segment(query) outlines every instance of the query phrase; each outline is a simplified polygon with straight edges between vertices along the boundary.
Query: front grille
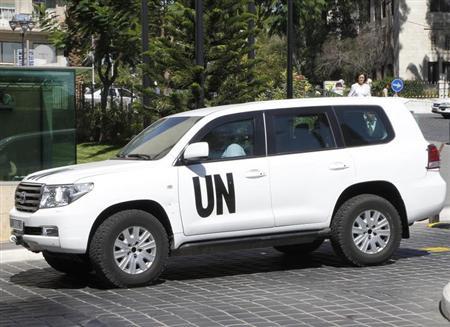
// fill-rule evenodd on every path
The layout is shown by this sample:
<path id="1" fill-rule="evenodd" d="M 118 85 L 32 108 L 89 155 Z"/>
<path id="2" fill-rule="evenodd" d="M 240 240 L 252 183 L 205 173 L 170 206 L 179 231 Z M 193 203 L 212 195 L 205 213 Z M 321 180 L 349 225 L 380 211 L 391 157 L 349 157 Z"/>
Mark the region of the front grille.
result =
<path id="1" fill-rule="evenodd" d="M 15 198 L 15 205 L 17 210 L 27 212 L 34 212 L 38 210 L 41 198 L 41 194 L 42 184 L 28 183 L 20 183 L 16 189 Z"/>

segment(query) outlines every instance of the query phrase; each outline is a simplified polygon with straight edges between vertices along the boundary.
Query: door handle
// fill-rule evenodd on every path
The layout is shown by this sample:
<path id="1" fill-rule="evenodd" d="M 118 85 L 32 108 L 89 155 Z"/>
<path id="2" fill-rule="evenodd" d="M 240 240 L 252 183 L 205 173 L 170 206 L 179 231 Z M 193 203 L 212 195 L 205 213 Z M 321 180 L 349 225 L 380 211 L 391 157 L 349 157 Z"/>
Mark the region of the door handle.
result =
<path id="1" fill-rule="evenodd" d="M 329 169 L 332 170 L 344 170 L 349 168 L 349 166 L 342 162 L 335 162 L 331 164 L 330 163 Z"/>
<path id="2" fill-rule="evenodd" d="M 247 171 L 245 175 L 246 178 L 260 178 L 266 176 L 265 172 L 262 171 L 258 169 L 252 169 L 248 171 Z"/>

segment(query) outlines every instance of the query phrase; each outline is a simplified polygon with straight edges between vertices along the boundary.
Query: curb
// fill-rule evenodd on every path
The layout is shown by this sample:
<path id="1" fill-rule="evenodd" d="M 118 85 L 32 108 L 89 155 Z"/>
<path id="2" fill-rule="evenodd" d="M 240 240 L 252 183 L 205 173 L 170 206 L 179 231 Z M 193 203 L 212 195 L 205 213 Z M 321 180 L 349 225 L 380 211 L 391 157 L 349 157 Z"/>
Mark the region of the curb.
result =
<path id="1" fill-rule="evenodd" d="M 9 246 L 5 246 L 2 244 L 3 249 L 0 249 L 0 265 L 8 263 L 27 261 L 43 260 L 42 253 L 34 253 L 22 247 L 12 248 Z"/>
<path id="2" fill-rule="evenodd" d="M 447 318 L 450 322 L 450 283 L 449 283 L 444 287 L 443 292 L 443 296 L 441 301 L 440 304 L 441 311 L 445 318 Z"/>

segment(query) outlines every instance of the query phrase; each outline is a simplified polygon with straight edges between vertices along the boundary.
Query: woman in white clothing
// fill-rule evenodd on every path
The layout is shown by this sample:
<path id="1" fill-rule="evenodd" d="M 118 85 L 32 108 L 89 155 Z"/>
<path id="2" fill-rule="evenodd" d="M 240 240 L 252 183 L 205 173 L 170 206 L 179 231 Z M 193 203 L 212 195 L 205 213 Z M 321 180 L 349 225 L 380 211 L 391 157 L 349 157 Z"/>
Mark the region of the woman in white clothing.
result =
<path id="1" fill-rule="evenodd" d="M 363 73 L 358 73 L 357 77 L 356 78 L 357 83 L 354 83 L 351 87 L 351 89 L 348 95 L 348 96 L 365 97 L 370 97 L 371 95 L 371 91 L 370 86 L 366 83 L 367 81 L 367 76 Z"/>

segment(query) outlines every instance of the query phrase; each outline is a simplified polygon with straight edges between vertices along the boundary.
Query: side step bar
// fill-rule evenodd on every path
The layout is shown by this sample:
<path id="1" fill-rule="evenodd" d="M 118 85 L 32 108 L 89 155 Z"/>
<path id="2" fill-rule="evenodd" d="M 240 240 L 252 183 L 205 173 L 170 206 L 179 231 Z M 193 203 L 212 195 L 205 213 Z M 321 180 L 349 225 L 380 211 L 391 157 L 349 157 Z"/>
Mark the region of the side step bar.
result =
<path id="1" fill-rule="evenodd" d="M 328 238 L 331 232 L 331 228 L 325 228 L 325 229 L 309 231 L 290 232 L 286 233 L 270 234 L 221 239 L 191 242 L 182 244 L 178 249 L 172 250 L 171 255 L 178 255 L 204 254 L 222 251 L 229 251 L 242 249 L 257 248 L 272 246 L 290 245 L 295 244 L 310 243 L 318 239 Z"/>

